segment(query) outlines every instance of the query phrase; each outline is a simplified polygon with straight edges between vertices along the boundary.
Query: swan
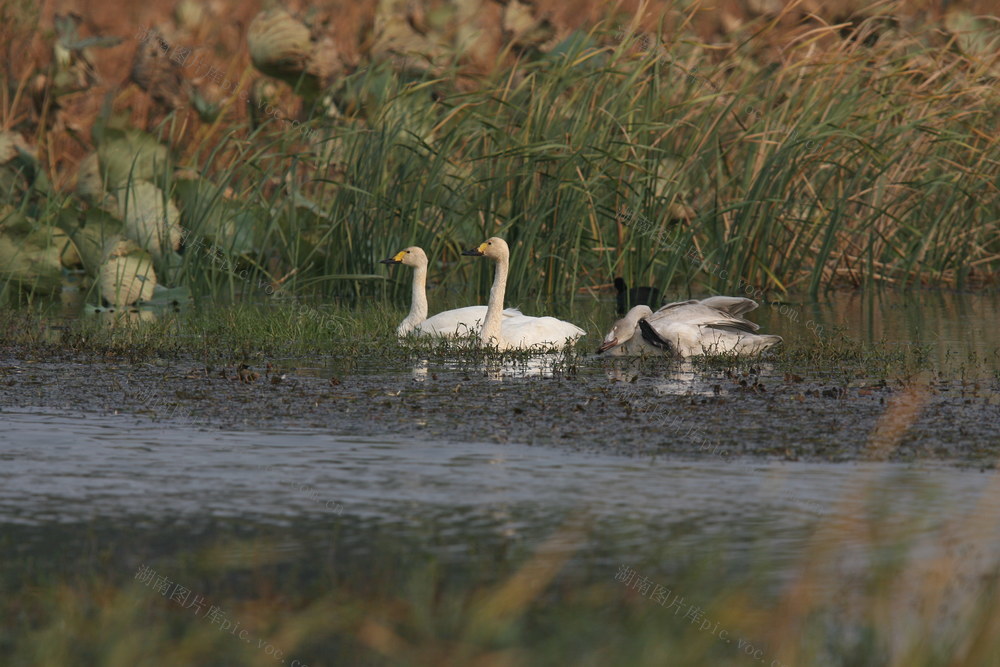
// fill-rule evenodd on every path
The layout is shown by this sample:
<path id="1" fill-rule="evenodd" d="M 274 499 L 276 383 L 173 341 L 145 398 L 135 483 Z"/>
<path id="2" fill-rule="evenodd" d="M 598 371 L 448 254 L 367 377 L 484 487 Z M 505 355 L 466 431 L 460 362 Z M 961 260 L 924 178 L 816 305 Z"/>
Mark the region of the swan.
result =
<path id="1" fill-rule="evenodd" d="M 502 238 L 492 237 L 474 249 L 463 252 L 463 255 L 476 256 L 484 256 L 494 260 L 496 264 L 495 275 L 488 303 L 488 308 L 480 334 L 483 345 L 496 346 L 501 349 L 541 347 L 547 348 L 569 346 L 586 332 L 574 324 L 551 317 L 533 317 L 522 315 L 506 318 L 501 318 L 509 268 L 509 247 Z"/>
<path id="2" fill-rule="evenodd" d="M 642 337 L 639 327 L 639 320 L 650 316 L 654 313 L 648 305 L 639 305 L 630 309 L 623 318 L 616 321 L 596 352 L 600 354 L 610 350 L 612 354 L 620 356 L 635 356 L 645 354 L 660 354 L 659 350 L 648 343 Z"/>
<path id="3" fill-rule="evenodd" d="M 428 318 L 428 307 L 426 293 L 426 280 L 429 262 L 425 252 L 419 247 L 413 246 L 400 251 L 392 257 L 379 261 L 384 264 L 402 264 L 413 267 L 412 298 L 410 312 L 397 328 L 397 333 L 401 338 L 412 332 L 419 335 L 446 337 L 462 336 L 478 330 L 487 313 L 487 307 L 482 305 L 459 308 L 442 312 Z M 508 318 L 522 315 L 518 309 L 512 308 L 503 311 L 503 317 Z"/>
<path id="4" fill-rule="evenodd" d="M 725 354 L 750 355 L 759 353 L 781 342 L 781 336 L 756 334 L 760 326 L 743 318 L 743 314 L 759 307 L 756 302 L 747 298 L 718 296 L 705 299 L 670 303 L 653 313 L 648 306 L 637 306 L 615 323 L 597 352 L 601 353 L 610 350 L 617 355 L 663 354 L 685 358 L 705 354 Z"/>

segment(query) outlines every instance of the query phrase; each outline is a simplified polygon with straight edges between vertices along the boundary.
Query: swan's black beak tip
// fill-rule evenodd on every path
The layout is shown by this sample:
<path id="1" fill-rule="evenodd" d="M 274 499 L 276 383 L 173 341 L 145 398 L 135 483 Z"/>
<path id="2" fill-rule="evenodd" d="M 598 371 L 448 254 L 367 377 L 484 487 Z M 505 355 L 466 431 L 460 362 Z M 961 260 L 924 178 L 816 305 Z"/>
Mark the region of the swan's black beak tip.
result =
<path id="1" fill-rule="evenodd" d="M 469 249 L 471 250 L 466 250 L 461 253 L 464 256 L 481 256 L 485 253 L 483 253 L 477 249 Z"/>
<path id="2" fill-rule="evenodd" d="M 617 338 L 605 342 L 597 349 L 596 354 L 600 354 L 609 349 L 610 349 L 618 344 Z"/>
<path id="3" fill-rule="evenodd" d="M 393 258 L 389 258 L 381 260 L 380 259 L 379 263 L 386 264 L 395 264 L 400 263 L 400 262 Z"/>

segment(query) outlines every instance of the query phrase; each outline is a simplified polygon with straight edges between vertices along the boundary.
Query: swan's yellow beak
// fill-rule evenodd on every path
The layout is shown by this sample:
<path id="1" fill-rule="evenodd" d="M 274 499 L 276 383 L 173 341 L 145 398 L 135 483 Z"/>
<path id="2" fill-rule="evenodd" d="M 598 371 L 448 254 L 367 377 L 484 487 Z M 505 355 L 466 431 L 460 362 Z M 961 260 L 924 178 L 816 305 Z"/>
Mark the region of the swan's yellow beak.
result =
<path id="1" fill-rule="evenodd" d="M 483 256 L 488 245 L 486 242 L 482 242 L 477 248 L 465 251 L 462 252 L 462 255 L 471 256 Z"/>
<path id="2" fill-rule="evenodd" d="M 405 254 L 405 251 L 401 251 L 390 258 L 380 260 L 380 263 L 387 264 L 396 264 L 401 263 L 403 258 Z"/>

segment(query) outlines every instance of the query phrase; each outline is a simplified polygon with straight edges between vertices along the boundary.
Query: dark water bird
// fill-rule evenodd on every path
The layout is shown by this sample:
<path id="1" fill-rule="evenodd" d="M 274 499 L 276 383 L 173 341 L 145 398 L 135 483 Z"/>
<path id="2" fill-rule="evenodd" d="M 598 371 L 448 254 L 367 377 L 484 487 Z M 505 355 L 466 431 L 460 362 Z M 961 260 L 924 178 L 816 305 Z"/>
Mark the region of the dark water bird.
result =
<path id="1" fill-rule="evenodd" d="M 657 288 L 648 286 L 636 287 L 629 289 L 621 276 L 614 279 L 614 285 L 617 291 L 617 313 L 622 316 L 632 307 L 639 305 L 659 306 L 661 299 L 661 293 Z"/>

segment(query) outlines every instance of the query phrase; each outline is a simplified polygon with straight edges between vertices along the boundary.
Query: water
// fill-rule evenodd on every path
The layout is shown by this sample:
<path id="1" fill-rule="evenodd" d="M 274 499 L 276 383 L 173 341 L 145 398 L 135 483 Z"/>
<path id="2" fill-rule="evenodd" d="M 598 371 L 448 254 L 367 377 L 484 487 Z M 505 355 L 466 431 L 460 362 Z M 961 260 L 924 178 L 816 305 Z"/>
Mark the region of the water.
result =
<path id="1" fill-rule="evenodd" d="M 356 606 L 395 596 L 409 601 L 429 562 L 441 564 L 436 586 L 466 593 L 510 578 L 557 534 L 566 557 L 537 613 L 563 618 L 557 626 L 597 652 L 605 623 L 619 635 L 664 636 L 711 662 L 743 659 L 718 641 L 705 647 L 705 638 L 615 579 L 624 566 L 705 605 L 742 590 L 760 607 L 773 608 L 803 581 L 827 602 L 825 628 L 833 645 L 862 647 L 873 607 L 889 610 L 892 644 L 911 634 L 947 644 L 969 623 L 968 608 L 1000 570 L 1000 482 L 994 465 L 1000 407 L 991 377 L 1000 347 L 1000 302 L 996 295 L 934 295 L 880 300 L 839 294 L 824 305 L 767 306 L 753 314 L 765 332 L 781 334 L 790 344 L 821 331 L 888 346 L 925 345 L 934 364 L 955 366 L 976 357 L 976 389 L 942 383 L 921 397 L 915 419 L 887 411 L 905 391 L 869 388 L 862 373 L 847 398 L 823 396 L 822 385 L 787 381 L 766 362 L 756 370 L 766 392 L 688 364 L 646 367 L 589 359 L 569 375 L 554 358 L 483 367 L 439 359 L 354 359 L 348 376 L 335 359 L 284 360 L 287 382 L 250 385 L 198 376 L 198 363 L 136 369 L 104 364 L 29 363 L 9 358 L 0 368 L 0 483 L 0 544 L 9 556 L 0 567 L 0 586 L 15 602 L 66 570 L 127 589 L 138 566 L 148 564 L 203 587 L 229 606 L 245 604 L 245 590 L 277 587 L 283 595 L 313 599 L 337 581 L 333 596 Z M 871 433 L 890 434 L 901 423 L 898 452 L 911 452 L 906 463 L 867 460 Z M 928 634 L 913 613 L 933 604 L 957 619 Z M 691 424 L 705 426 L 727 455 L 691 443 Z M 188 419 L 169 418 L 166 405 L 201 395 Z M 145 373 L 156 377 L 156 400 L 133 396 Z M 516 641 L 559 645 L 560 633 L 549 628 Z M 808 368 L 812 378 L 857 376 L 858 370 Z M 365 652 L 337 645 L 338 664 L 357 664 Z M 766 623 L 752 631 L 778 656 L 780 638 L 765 636 Z M 619 664 L 641 663 L 618 648 L 611 652 Z M 208 575 L 197 564 L 207 559 L 226 565 Z M 330 663 L 302 648 L 313 665 Z M 0 632 L 0 650 L 17 643 Z M 256 584 L 238 573 L 252 565 Z M 343 376 L 344 383 L 331 390 L 329 376 Z"/>
<path id="2" fill-rule="evenodd" d="M 617 520 L 667 531 L 685 527 L 674 546 L 695 549 L 720 542 L 734 555 L 767 542 L 769 561 L 779 579 L 807 544 L 817 520 L 833 516 L 858 500 L 917 532 L 920 550 L 933 559 L 943 529 L 963 523 L 968 507 L 1000 518 L 997 474 L 943 465 L 904 466 L 881 463 L 830 464 L 742 460 L 675 461 L 665 457 L 640 459 L 513 444 L 427 442 L 388 436 L 357 438 L 313 431 L 220 431 L 181 424 L 169 426 L 133 416 L 90 417 L 43 410 L 8 410 L 3 413 L 4 430 L 0 438 L 0 523 L 39 527 L 104 520 L 135 526 L 203 517 L 234 518 L 283 526 L 302 518 L 334 520 L 344 516 L 375 522 L 395 522 L 410 516 L 432 517 L 439 531 L 460 530 L 472 517 L 505 517 L 494 529 L 512 535 L 538 522 L 551 526 L 570 513 L 584 515 L 597 526 L 613 526 Z M 622 558 L 643 559 L 647 541 L 640 538 L 615 542 L 615 549 Z"/>
<path id="3" fill-rule="evenodd" d="M 832 292 L 823 296 L 820 302 L 797 301 L 793 299 L 775 304 L 765 302 L 748 316 L 761 325 L 762 331 L 783 336 L 787 342 L 813 339 L 819 335 L 832 338 L 844 337 L 870 344 L 929 346 L 932 360 L 941 362 L 949 356 L 975 354 L 992 361 L 993 368 L 1000 368 L 1000 293 L 962 293 L 935 291 L 890 292 L 881 291 L 872 293 L 850 292 Z"/>

